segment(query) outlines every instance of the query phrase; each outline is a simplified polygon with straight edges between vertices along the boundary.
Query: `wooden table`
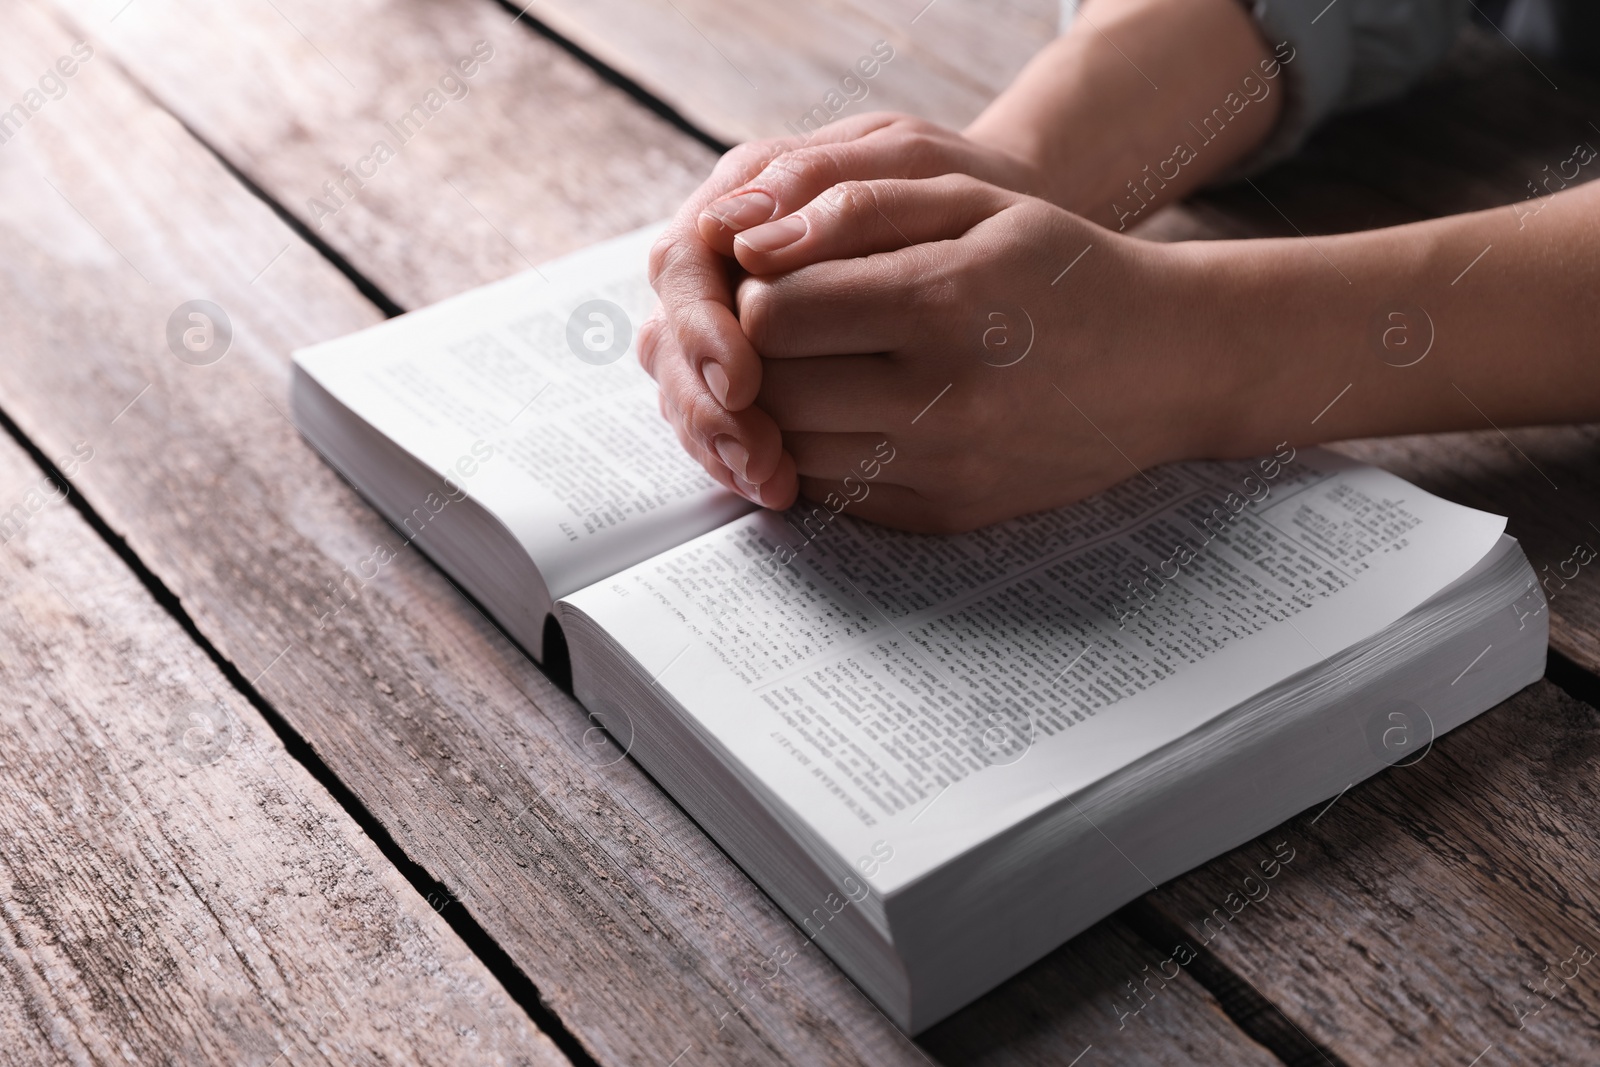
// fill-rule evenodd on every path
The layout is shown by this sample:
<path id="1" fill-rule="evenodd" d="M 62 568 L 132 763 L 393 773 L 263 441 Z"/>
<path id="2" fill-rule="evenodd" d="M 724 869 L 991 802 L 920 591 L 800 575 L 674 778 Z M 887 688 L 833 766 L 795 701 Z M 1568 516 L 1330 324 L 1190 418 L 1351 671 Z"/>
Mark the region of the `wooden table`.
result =
<path id="1" fill-rule="evenodd" d="M 329 586 L 391 533 L 284 418 L 289 353 L 668 214 L 707 172 L 721 144 L 783 132 L 880 38 L 896 47 L 867 103 L 962 123 L 1054 32 L 1052 0 L 792 0 L 538 0 L 528 8 L 492 0 L 240 0 L 12 0 L 0 40 L 5 106 L 54 70 L 20 131 L 0 127 L 0 591 L 0 1062 L 541 1063 L 1475 1064 L 1592 1062 L 1600 1042 L 1600 967 L 1555 980 L 1578 944 L 1599 949 L 1600 567 L 1584 567 L 1553 598 L 1550 677 L 1439 742 L 1420 764 L 1391 770 L 1129 906 L 914 1043 L 895 1030 L 635 765 L 585 759 L 586 716 L 421 557 L 405 553 L 326 621 Z M 1600 87 L 1477 33 L 1407 102 L 1334 123 L 1291 165 L 1152 218 L 1150 239 L 1327 233 L 1512 202 L 1578 141 L 1600 141 Z M 1600 435 L 1594 427 L 1497 432 L 1346 446 L 1444 496 L 1505 513 L 1540 574 L 1560 572 L 1578 543 L 1600 544 Z M 1133 989 L 1220 900 L 1258 853 L 1281 841 L 1295 852 L 1268 899 L 1250 908 L 1133 1016 Z M 324 190 L 480 41 L 493 50 L 466 87 L 333 213 Z M 199 298 L 224 307 L 234 332 L 226 357 L 203 367 L 175 360 L 165 340 L 173 309 Z M 751 980 L 778 947 L 799 953 L 778 981 Z"/>

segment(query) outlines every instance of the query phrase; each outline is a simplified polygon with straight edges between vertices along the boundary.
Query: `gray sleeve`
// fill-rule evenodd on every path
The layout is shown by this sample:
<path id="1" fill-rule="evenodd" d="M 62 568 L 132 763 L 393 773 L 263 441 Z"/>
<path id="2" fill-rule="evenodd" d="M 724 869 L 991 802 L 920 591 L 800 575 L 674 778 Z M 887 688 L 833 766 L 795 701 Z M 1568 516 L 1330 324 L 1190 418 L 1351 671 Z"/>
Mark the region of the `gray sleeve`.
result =
<path id="1" fill-rule="evenodd" d="M 1263 145 L 1235 173 L 1254 172 L 1293 153 L 1317 125 L 1330 116 L 1400 95 L 1442 58 L 1466 20 L 1471 0 L 1245 0 L 1271 49 L 1276 49 L 1285 76 L 1286 100 L 1276 128 Z"/>

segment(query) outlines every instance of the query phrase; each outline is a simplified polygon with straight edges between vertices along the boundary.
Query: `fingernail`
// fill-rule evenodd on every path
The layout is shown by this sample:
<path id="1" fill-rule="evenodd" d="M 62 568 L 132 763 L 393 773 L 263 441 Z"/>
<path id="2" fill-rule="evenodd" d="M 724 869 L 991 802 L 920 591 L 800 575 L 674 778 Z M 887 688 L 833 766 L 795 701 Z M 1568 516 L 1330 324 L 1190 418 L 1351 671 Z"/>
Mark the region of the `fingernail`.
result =
<path id="1" fill-rule="evenodd" d="M 715 202 L 707 207 L 702 213 L 730 229 L 741 230 L 763 223 L 771 218 L 776 209 L 776 204 L 772 196 L 762 191 L 750 191 Z"/>
<path id="2" fill-rule="evenodd" d="M 773 252 L 797 241 L 807 233 L 807 222 L 803 216 L 793 215 L 783 219 L 761 225 L 745 231 L 735 238 L 736 242 L 755 252 Z"/>
<path id="3" fill-rule="evenodd" d="M 760 487 L 750 482 L 742 476 L 735 474 L 734 481 L 741 493 L 754 503 L 764 506 L 761 496 Z"/>
<path id="4" fill-rule="evenodd" d="M 734 474 L 741 478 L 746 478 L 749 455 L 748 450 L 730 435 L 718 435 L 713 440 L 713 445 L 718 455 Z"/>
<path id="5" fill-rule="evenodd" d="M 713 394 L 722 405 L 726 407 L 730 384 L 726 373 L 716 361 L 708 359 L 702 362 L 701 369 L 702 375 Z"/>

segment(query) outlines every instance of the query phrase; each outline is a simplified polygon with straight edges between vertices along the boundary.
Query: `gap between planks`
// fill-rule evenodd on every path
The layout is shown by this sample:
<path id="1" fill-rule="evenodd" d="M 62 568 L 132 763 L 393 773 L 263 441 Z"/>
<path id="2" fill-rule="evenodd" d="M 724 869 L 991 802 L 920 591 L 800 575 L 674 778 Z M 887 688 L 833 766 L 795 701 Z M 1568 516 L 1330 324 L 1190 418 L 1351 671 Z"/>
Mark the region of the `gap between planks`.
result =
<path id="1" fill-rule="evenodd" d="M 69 492 L 65 500 L 109 549 L 127 566 L 147 593 L 203 653 L 230 684 L 264 719 L 289 755 L 324 789 L 423 899 L 454 898 L 448 887 L 406 854 L 384 826 L 244 675 L 199 629 L 176 596 L 78 492 Z M 593 1058 L 555 1013 L 545 1006 L 533 981 L 475 919 L 464 901 L 455 901 L 459 906 L 438 911 L 443 919 L 537 1027 L 550 1038 L 575 1067 L 599 1067 Z M 0 404 L 0 427 L 27 455 L 45 477 L 57 485 L 72 486 L 71 481 L 21 429 Z"/>

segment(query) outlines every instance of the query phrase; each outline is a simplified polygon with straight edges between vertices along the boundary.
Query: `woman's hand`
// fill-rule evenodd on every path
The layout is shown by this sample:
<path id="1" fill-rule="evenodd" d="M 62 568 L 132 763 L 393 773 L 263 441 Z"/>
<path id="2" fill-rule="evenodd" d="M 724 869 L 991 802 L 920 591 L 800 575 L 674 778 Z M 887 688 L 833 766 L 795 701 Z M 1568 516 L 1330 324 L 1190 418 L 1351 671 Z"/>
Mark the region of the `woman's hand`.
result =
<path id="1" fill-rule="evenodd" d="M 962 175 L 928 179 L 844 182 L 790 216 L 741 232 L 732 247 L 749 276 L 736 290 L 740 323 L 764 363 L 757 403 L 780 427 L 804 496 L 820 501 L 887 440 L 895 452 L 852 513 L 893 526 L 931 532 L 960 531 L 1074 501 L 1164 461 L 1227 450 L 1230 419 L 1242 394 L 1232 367 L 1190 356 L 1201 349 L 1193 332 L 1208 310 L 1190 305 L 1200 290 L 1189 250 L 1120 237 L 1054 206 Z M 768 506 L 787 506 L 791 497 L 773 495 Z"/>
<path id="2" fill-rule="evenodd" d="M 735 319 L 730 269 L 735 237 L 743 230 L 789 214 L 841 181 L 875 178 L 918 178 L 953 173 L 970 174 L 1009 188 L 1026 191 L 1037 181 L 1037 172 L 1027 161 L 982 145 L 929 122 L 895 114 L 873 114 L 831 123 L 805 142 L 793 139 L 752 142 L 728 152 L 704 185 L 686 202 L 650 255 L 650 279 L 661 299 L 661 309 L 640 329 L 640 362 L 660 384 L 662 412 L 673 424 L 684 447 L 724 485 L 771 507 L 795 498 L 793 462 L 785 456 L 777 426 L 764 410 L 752 406 L 761 383 L 761 363 Z"/>

